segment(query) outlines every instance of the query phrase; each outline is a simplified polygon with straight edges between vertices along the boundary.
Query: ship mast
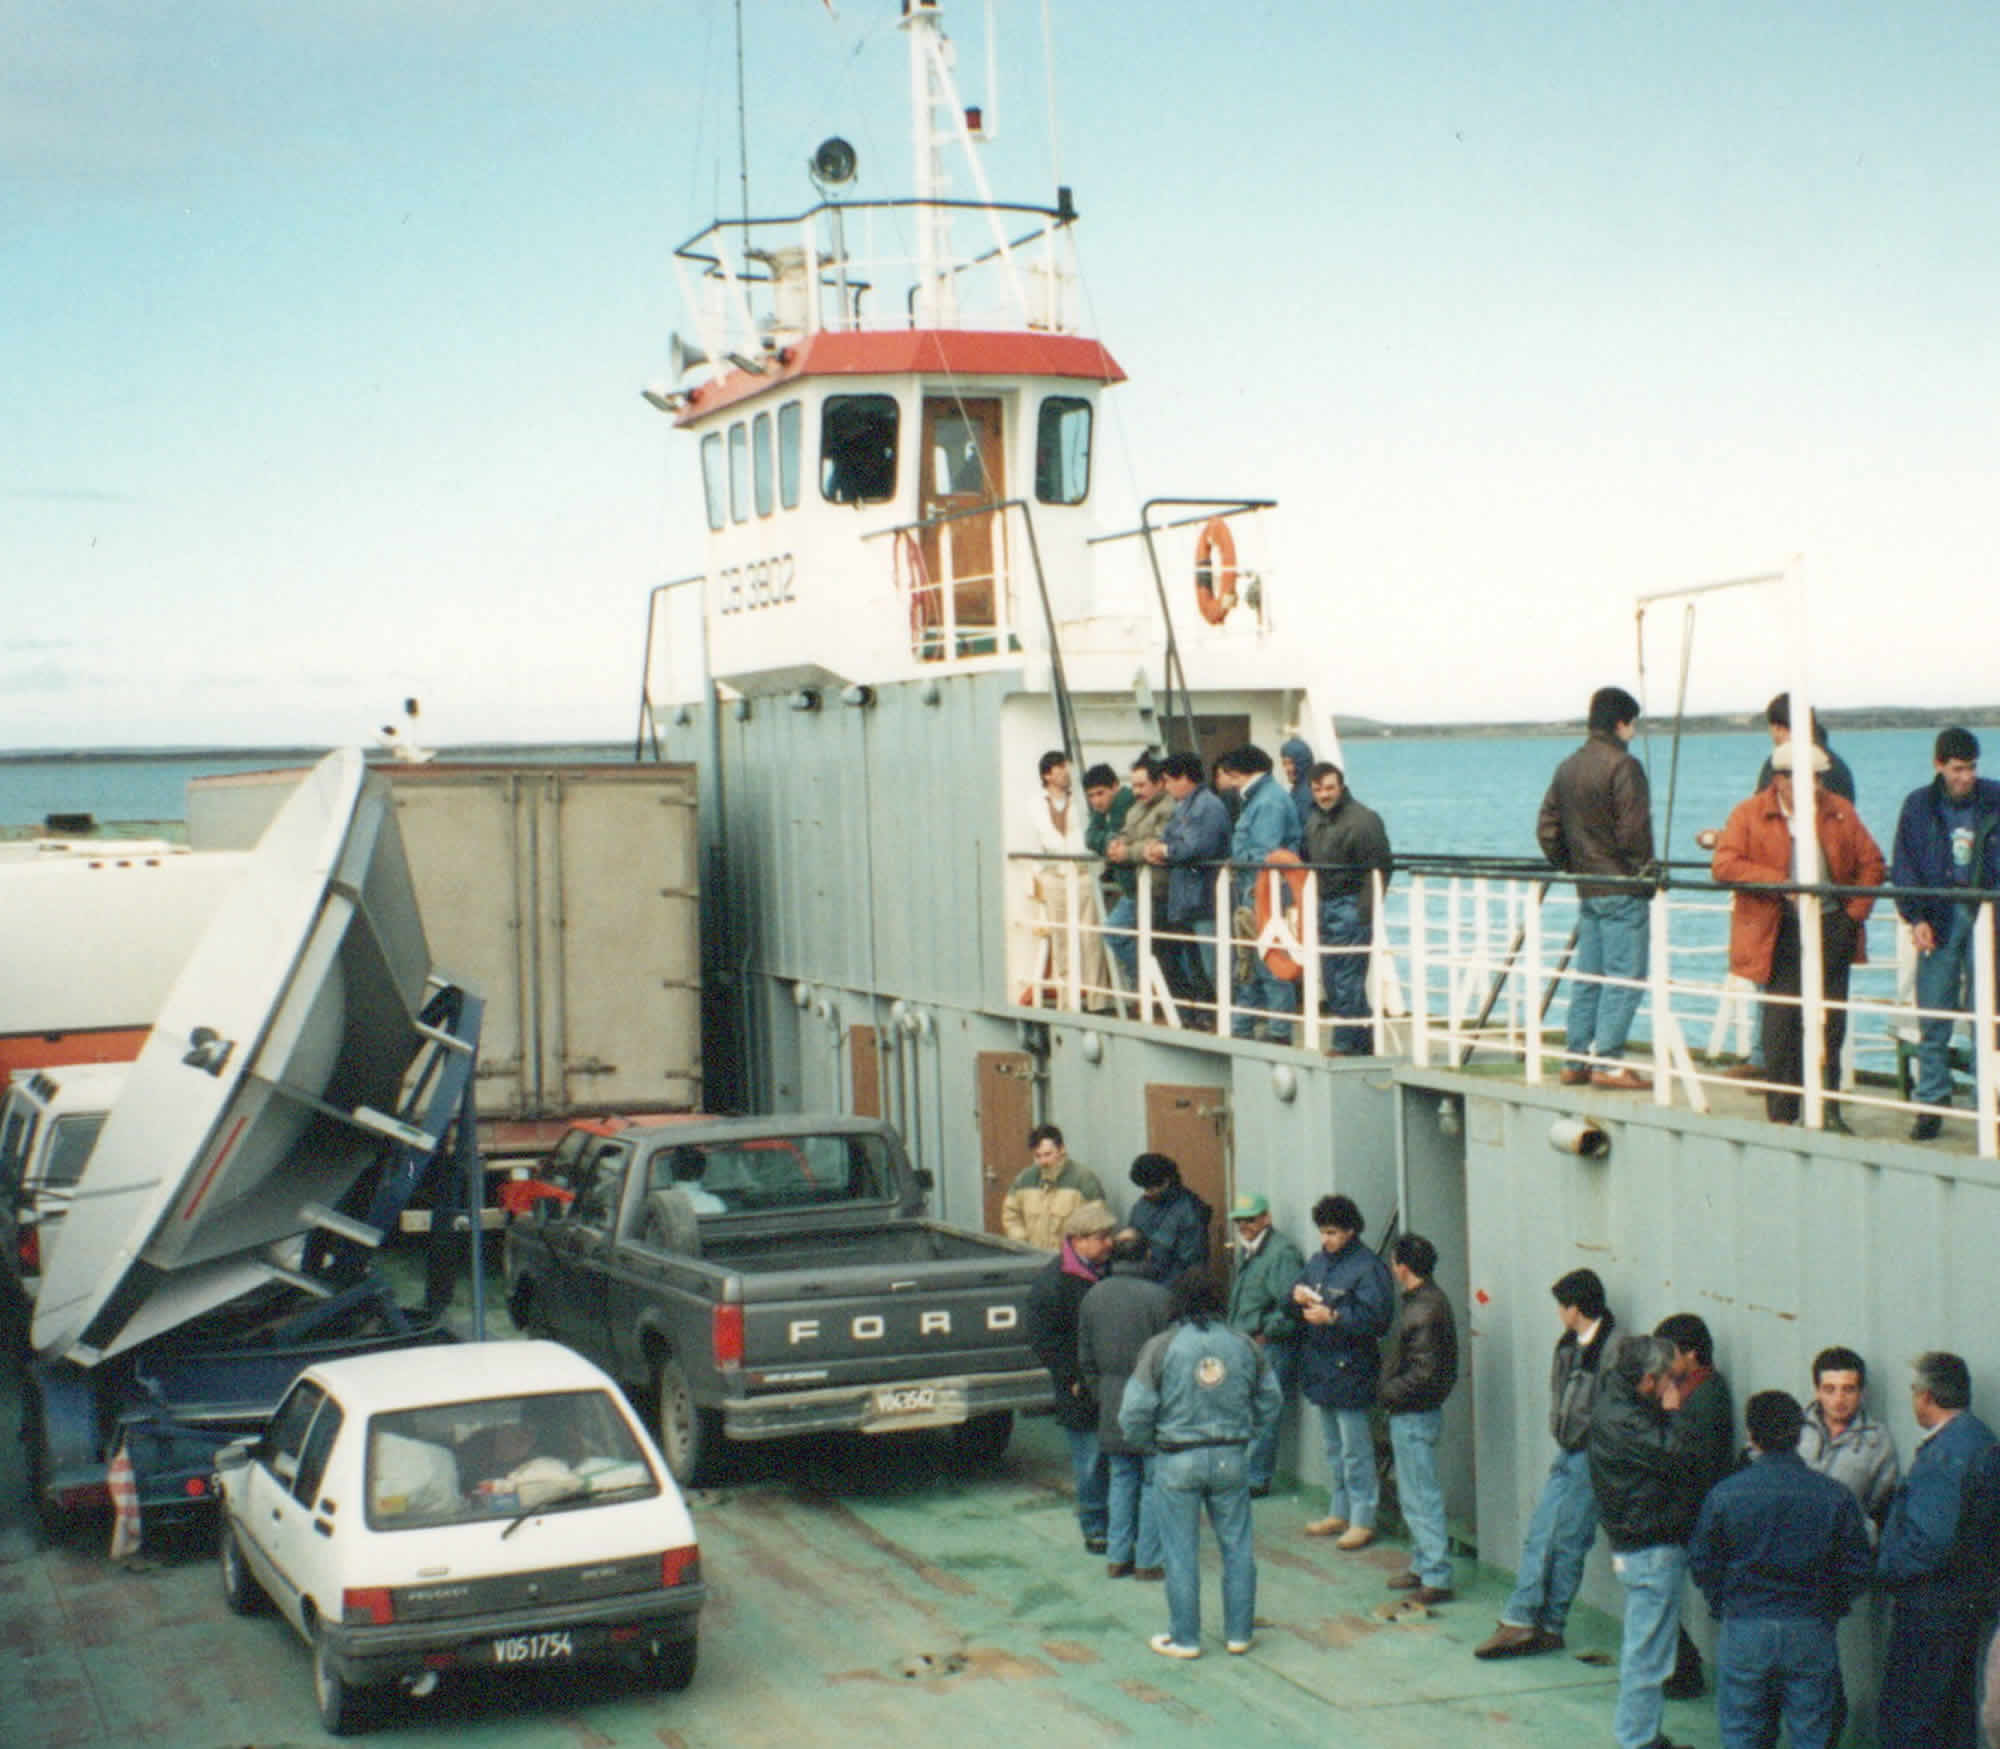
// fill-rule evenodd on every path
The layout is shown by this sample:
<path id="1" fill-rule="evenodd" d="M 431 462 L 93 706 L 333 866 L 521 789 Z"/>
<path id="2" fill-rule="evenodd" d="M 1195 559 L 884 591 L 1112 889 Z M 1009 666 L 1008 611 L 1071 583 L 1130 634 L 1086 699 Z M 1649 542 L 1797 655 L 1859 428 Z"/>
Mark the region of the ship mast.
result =
<path id="1" fill-rule="evenodd" d="M 936 0 L 906 0 L 900 24 L 908 40 L 918 239 L 918 267 L 914 315 L 918 328 L 952 327 L 956 320 L 956 293 L 951 267 L 950 214 L 940 203 L 948 197 L 950 185 L 944 158 L 947 145 L 961 139 L 963 124 L 949 70 L 949 47 L 942 30 Z"/>

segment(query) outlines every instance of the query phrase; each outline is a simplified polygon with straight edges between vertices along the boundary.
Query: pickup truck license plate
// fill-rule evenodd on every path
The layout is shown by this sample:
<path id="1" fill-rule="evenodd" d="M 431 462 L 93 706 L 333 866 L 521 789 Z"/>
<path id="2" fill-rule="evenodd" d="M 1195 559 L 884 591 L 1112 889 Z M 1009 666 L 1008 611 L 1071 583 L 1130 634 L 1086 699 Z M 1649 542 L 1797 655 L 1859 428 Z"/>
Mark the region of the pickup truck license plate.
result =
<path id="1" fill-rule="evenodd" d="M 572 1635 L 567 1631 L 515 1635 L 497 1639 L 493 1643 L 494 1662 L 499 1665 L 561 1661 L 573 1658 Z"/>

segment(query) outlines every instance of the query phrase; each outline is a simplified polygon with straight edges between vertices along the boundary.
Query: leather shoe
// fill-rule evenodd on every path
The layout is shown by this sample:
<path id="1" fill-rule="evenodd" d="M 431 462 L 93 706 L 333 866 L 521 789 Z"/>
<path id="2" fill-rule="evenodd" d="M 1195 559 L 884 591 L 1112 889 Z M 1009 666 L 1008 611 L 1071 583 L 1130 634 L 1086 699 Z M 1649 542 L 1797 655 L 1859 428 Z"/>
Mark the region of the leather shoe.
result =
<path id="1" fill-rule="evenodd" d="M 1304 1534 L 1315 1537 L 1338 1536 L 1344 1534 L 1349 1528 L 1348 1523 L 1345 1519 L 1337 1516 L 1330 1516 L 1308 1523 L 1304 1528 Z"/>
<path id="2" fill-rule="evenodd" d="M 1135 1572 L 1134 1564 L 1130 1562 L 1108 1562 L 1106 1569 L 1106 1576 L 1111 1579 L 1117 1579 L 1131 1576 Z"/>
<path id="3" fill-rule="evenodd" d="M 1575 1067 L 1562 1069 L 1559 1083 L 1564 1086 L 1580 1086 L 1590 1084 L 1592 1076 L 1588 1068 Z"/>
<path id="4" fill-rule="evenodd" d="M 1335 1545 L 1337 1549 L 1348 1552 L 1352 1552 L 1369 1546 L 1375 1539 L 1375 1533 L 1372 1528 L 1356 1525 L 1352 1525 L 1336 1539 Z"/>
<path id="5" fill-rule="evenodd" d="M 1108 1548 L 1108 1539 L 1103 1537 L 1086 1537 L 1084 1545 L 1087 1553 L 1094 1555 L 1102 1555 L 1106 1553 Z"/>
<path id="6" fill-rule="evenodd" d="M 1450 1587 L 1434 1587 L 1421 1585 L 1410 1593 L 1410 1600 L 1427 1608 L 1454 1601 L 1456 1592 Z"/>
<path id="7" fill-rule="evenodd" d="M 1156 1583 L 1164 1581 L 1165 1571 L 1164 1566 L 1135 1566 L 1131 1571 L 1131 1575 L 1136 1581 Z"/>
<path id="8" fill-rule="evenodd" d="M 1593 1071 L 1590 1077 L 1591 1086 L 1601 1090 L 1642 1092 L 1651 1090 L 1650 1080 L 1627 1068 L 1614 1071 Z"/>
<path id="9" fill-rule="evenodd" d="M 1414 1571 L 1404 1571 L 1390 1577 L 1386 1582 L 1389 1589 L 1396 1590 L 1416 1590 L 1422 1586 L 1422 1579 Z"/>
<path id="10" fill-rule="evenodd" d="M 1502 1623 L 1497 1625 L 1494 1633 L 1474 1649 L 1474 1656 L 1484 1660 L 1532 1655 L 1564 1649 L 1564 1636 L 1536 1627 L 1525 1627 Z"/>
<path id="11" fill-rule="evenodd" d="M 1924 1142 L 1936 1139 L 1942 1133 L 1942 1118 L 1936 1115 L 1926 1113 L 1917 1117 L 1909 1133 L 1910 1140 Z"/>

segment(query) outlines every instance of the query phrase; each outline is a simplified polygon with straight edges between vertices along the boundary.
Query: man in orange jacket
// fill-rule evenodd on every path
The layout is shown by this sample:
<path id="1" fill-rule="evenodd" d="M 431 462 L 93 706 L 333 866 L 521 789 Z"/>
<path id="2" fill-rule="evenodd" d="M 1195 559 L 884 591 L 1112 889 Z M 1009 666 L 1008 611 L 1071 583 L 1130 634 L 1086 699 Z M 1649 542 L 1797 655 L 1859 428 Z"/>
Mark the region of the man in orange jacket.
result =
<path id="1" fill-rule="evenodd" d="M 1767 1117 L 1773 1122 L 1797 1122 L 1802 1101 L 1801 949 L 1797 901 L 1774 894 L 1742 892 L 1734 897 L 1730 939 L 1730 971 L 1767 988 L 1762 1017 L 1766 1075 L 1779 1089 L 1766 1094 Z M 1774 750 L 1772 783 L 1734 808 L 1713 853 L 1713 877 L 1723 883 L 1785 884 L 1795 879 L 1793 763 L 1803 753 L 1796 738 Z M 1864 926 L 1874 900 L 1821 901 L 1822 993 L 1831 1004 L 1824 1023 L 1823 1086 L 1838 1089 L 1850 966 L 1865 957 Z M 1877 887 L 1885 876 L 1883 855 L 1849 803 L 1816 783 L 1813 790 L 1823 881 L 1837 886 Z M 1846 1133 L 1849 1128 L 1832 1102 L 1825 1107 L 1826 1128 Z M 1825 750 L 1811 745 L 1814 775 L 1829 769 Z"/>

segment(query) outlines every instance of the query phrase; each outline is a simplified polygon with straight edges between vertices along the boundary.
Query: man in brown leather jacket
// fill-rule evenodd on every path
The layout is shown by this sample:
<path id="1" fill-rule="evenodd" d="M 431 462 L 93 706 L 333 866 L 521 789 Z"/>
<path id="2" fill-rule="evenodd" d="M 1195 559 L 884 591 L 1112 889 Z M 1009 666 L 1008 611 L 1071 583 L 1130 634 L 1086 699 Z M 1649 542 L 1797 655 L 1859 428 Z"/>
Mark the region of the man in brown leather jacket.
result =
<path id="1" fill-rule="evenodd" d="M 1640 877 L 1655 860 L 1646 770 L 1628 750 L 1640 715 L 1639 702 L 1621 688 L 1605 686 L 1592 695 L 1589 712 L 1589 740 L 1559 766 L 1540 808 L 1536 837 L 1547 859 L 1558 869 L 1579 876 Z M 1604 1089 L 1639 1091 L 1650 1083 L 1620 1062 L 1648 969 L 1648 901 L 1643 890 L 1584 880 L 1577 880 L 1579 919 L 1566 1027 L 1564 1085 L 1590 1084 Z"/>
<path id="2" fill-rule="evenodd" d="M 1438 1257 L 1434 1244 L 1418 1234 L 1399 1236 L 1390 1249 L 1390 1269 L 1401 1294 L 1400 1317 L 1378 1392 L 1378 1402 L 1388 1416 L 1400 1507 L 1412 1542 L 1410 1568 L 1389 1578 L 1389 1588 L 1408 1591 L 1415 1601 L 1428 1606 L 1451 1600 L 1454 1594 L 1443 1497 L 1436 1459 L 1444 1403 L 1458 1375 L 1457 1337 L 1451 1304 L 1432 1279 Z"/>

